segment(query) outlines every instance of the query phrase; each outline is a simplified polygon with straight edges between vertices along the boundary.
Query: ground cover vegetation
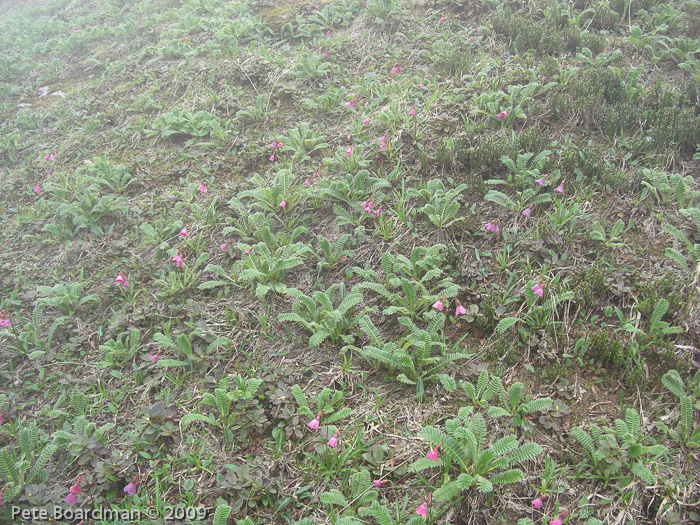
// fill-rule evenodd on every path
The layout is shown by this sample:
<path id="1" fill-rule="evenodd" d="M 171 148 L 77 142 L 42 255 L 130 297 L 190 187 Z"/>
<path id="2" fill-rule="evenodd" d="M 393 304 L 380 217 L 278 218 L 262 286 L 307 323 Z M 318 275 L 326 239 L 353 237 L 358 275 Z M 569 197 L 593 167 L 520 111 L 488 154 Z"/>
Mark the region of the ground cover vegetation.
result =
<path id="1" fill-rule="evenodd" d="M 1 0 L 0 15 L 0 520 L 11 522 L 11 507 L 142 509 L 145 523 L 163 523 L 176 509 L 191 508 L 177 522 L 195 524 L 567 524 L 700 523 L 700 194 L 696 182 L 700 161 L 700 6 L 698 0 L 434 0 L 243 1 L 237 0 Z"/>

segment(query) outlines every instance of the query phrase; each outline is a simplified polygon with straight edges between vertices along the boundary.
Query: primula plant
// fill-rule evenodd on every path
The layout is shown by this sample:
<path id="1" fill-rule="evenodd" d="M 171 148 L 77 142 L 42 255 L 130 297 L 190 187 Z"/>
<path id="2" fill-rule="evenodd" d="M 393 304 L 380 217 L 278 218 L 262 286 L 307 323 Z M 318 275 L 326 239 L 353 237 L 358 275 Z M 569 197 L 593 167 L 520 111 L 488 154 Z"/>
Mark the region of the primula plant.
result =
<path id="1" fill-rule="evenodd" d="M 448 391 L 453 392 L 456 388 L 456 382 L 445 371 L 453 362 L 470 357 L 471 354 L 457 351 L 459 342 L 449 351 L 443 339 L 444 315 L 434 313 L 426 329 L 419 329 L 408 317 L 399 317 L 399 323 L 408 329 L 408 335 L 395 341 L 385 342 L 367 314 L 359 320 L 360 327 L 371 343 L 361 348 L 352 346 L 348 348 L 356 351 L 368 361 L 380 363 L 396 374 L 396 380 L 409 385 L 415 385 L 416 398 L 420 401 L 425 395 L 427 383 L 440 382 Z"/>
<path id="2" fill-rule="evenodd" d="M 279 316 L 280 321 L 295 322 L 303 326 L 312 333 L 309 342 L 309 346 L 318 346 L 326 339 L 333 341 L 340 339 L 347 344 L 352 343 L 354 339 L 349 332 L 352 326 L 357 323 L 357 317 L 352 315 L 355 307 L 363 301 L 362 293 L 353 291 L 347 292 L 344 283 L 337 283 L 330 286 L 326 292 L 320 291 L 314 292 L 313 297 L 309 297 L 299 290 L 293 289 L 287 289 L 286 293 L 295 299 L 291 313 L 284 313 Z M 337 306 L 334 306 L 337 294 Z"/>
<path id="3" fill-rule="evenodd" d="M 436 427 L 428 426 L 421 429 L 419 435 L 428 441 L 431 447 L 438 446 L 445 459 L 420 458 L 409 467 L 409 471 L 418 472 L 434 467 L 444 467 L 446 475 L 454 468 L 459 474 L 456 480 L 446 482 L 432 494 L 435 502 L 450 502 L 460 497 L 461 492 L 475 489 L 483 493 L 493 493 L 497 485 L 515 483 L 523 479 L 524 473 L 519 467 L 542 453 L 542 448 L 539 444 L 531 442 L 520 444 L 515 436 L 511 435 L 494 440 L 489 438 L 484 417 L 479 413 L 472 414 L 473 407 L 463 407 L 456 418 L 446 420 L 444 431 Z"/>

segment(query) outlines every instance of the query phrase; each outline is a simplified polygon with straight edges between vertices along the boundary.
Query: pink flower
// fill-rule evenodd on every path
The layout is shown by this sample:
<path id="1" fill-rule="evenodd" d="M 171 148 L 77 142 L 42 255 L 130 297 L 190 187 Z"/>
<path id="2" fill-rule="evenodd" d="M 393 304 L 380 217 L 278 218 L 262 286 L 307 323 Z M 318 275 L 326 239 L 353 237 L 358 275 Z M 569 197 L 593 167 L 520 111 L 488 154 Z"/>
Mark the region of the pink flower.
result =
<path id="1" fill-rule="evenodd" d="M 0 326 L 11 326 L 11 322 L 9 314 L 6 313 L 3 309 L 0 313 Z"/>
<path id="2" fill-rule="evenodd" d="M 49 153 L 51 154 L 47 154 L 44 158 L 44 160 L 49 161 L 55 161 L 55 157 L 53 153 Z"/>
<path id="3" fill-rule="evenodd" d="M 346 150 L 346 154 L 348 155 L 352 155 L 352 150 L 353 146 L 352 145 Z"/>
<path id="4" fill-rule="evenodd" d="M 327 58 L 328 56 L 327 52 L 324 51 L 322 55 L 323 58 Z"/>
<path id="5" fill-rule="evenodd" d="M 382 487 L 380 486 L 388 481 L 386 480 L 374 480 L 373 482 L 373 486 L 376 488 Z"/>
<path id="6" fill-rule="evenodd" d="M 133 496 L 136 492 L 138 484 L 138 475 L 135 475 L 133 479 L 123 490 L 126 494 L 131 495 Z"/>
<path id="7" fill-rule="evenodd" d="M 308 178 L 304 181 L 303 185 L 308 188 L 309 186 L 310 178 Z"/>
<path id="8" fill-rule="evenodd" d="M 251 248 L 249 249 L 243 253 L 246 255 L 249 255 L 251 252 L 253 248 Z"/>
<path id="9" fill-rule="evenodd" d="M 121 270 L 115 280 L 116 285 L 117 284 L 121 284 L 123 287 L 127 288 L 129 287 L 129 283 L 125 277 L 123 275 Z"/>
<path id="10" fill-rule="evenodd" d="M 378 218 L 380 216 L 383 206 L 381 206 L 373 212 L 375 216 L 376 217 Z"/>
<path id="11" fill-rule="evenodd" d="M 380 144 L 379 148 L 382 150 L 384 150 L 387 148 L 386 143 L 386 135 L 384 136 L 379 138 Z"/>
<path id="12" fill-rule="evenodd" d="M 443 311 L 444 306 L 442 301 L 443 297 L 442 295 L 439 300 L 431 306 L 439 311 Z"/>
<path id="13" fill-rule="evenodd" d="M 77 495 L 82 494 L 81 483 L 83 479 L 81 475 L 73 486 L 71 486 L 69 490 L 69 495 L 64 500 L 71 505 L 75 504 L 77 501 Z"/>
<path id="14" fill-rule="evenodd" d="M 416 513 L 424 517 L 427 517 L 427 502 L 425 502 L 416 508 Z"/>
<path id="15" fill-rule="evenodd" d="M 331 35 L 331 31 L 330 29 L 325 33 L 329 36 Z"/>
<path id="16" fill-rule="evenodd" d="M 397 72 L 397 68 L 395 67 L 394 66 L 391 70 L 391 74 L 396 74 Z"/>
<path id="17" fill-rule="evenodd" d="M 180 233 L 180 236 L 185 237 L 187 237 L 188 233 L 187 230 L 187 226 L 189 225 L 186 225 L 182 230 Z"/>
<path id="18" fill-rule="evenodd" d="M 75 33 L 79 33 L 79 29 L 77 26 L 75 27 L 74 28 Z"/>
<path id="19" fill-rule="evenodd" d="M 198 191 L 203 192 L 201 193 L 207 192 L 207 189 L 203 183 L 203 181 L 198 188 Z"/>
<path id="20" fill-rule="evenodd" d="M 549 521 L 549 525 L 563 525 L 563 521 L 559 518 L 556 518 L 556 519 Z"/>
<path id="21" fill-rule="evenodd" d="M 504 110 L 495 116 L 499 119 L 500 120 L 506 117 L 507 115 L 507 110 L 508 109 Z"/>
<path id="22" fill-rule="evenodd" d="M 162 349 L 159 349 L 157 353 L 151 356 L 151 360 L 152 362 L 157 363 L 159 360 Z"/>
<path id="23" fill-rule="evenodd" d="M 284 147 L 283 146 L 283 139 L 279 139 L 277 147 L 280 148 Z"/>
<path id="24" fill-rule="evenodd" d="M 219 246 L 222 251 L 226 251 L 228 244 L 231 244 L 229 243 L 224 243 Z"/>
<path id="25" fill-rule="evenodd" d="M 0 424 L 1 426 L 4 422 L 4 409 L 2 410 L 0 410 Z M 3 493 L 4 491 L 4 486 L 3 488 Z"/>
<path id="26" fill-rule="evenodd" d="M 33 191 L 37 194 L 39 194 L 42 190 L 42 189 L 39 183 L 37 182 L 35 186 Z"/>
<path id="27" fill-rule="evenodd" d="M 270 162 L 274 162 L 275 158 L 274 152 L 269 159 Z"/>
<path id="28" fill-rule="evenodd" d="M 537 284 L 531 287 L 531 290 L 537 295 L 541 298 L 543 297 L 543 288 L 541 285 L 542 281 L 540 280 Z"/>
<path id="29" fill-rule="evenodd" d="M 411 116 L 415 116 L 415 106 L 413 106 L 413 108 L 409 111 L 409 115 Z"/>
<path id="30" fill-rule="evenodd" d="M 444 22 L 445 20 L 444 16 L 443 16 L 440 18 L 440 22 Z"/>
<path id="31" fill-rule="evenodd" d="M 280 203 L 280 207 L 284 209 L 286 206 L 286 199 L 285 199 Z"/>
<path id="32" fill-rule="evenodd" d="M 528 209 L 523 210 L 522 214 L 527 217 L 531 217 L 531 208 L 526 208 Z"/>
<path id="33" fill-rule="evenodd" d="M 346 106 L 349 108 L 353 107 L 357 105 L 357 98 L 354 98 L 347 102 L 346 101 Z"/>
<path id="34" fill-rule="evenodd" d="M 181 255 L 181 251 L 179 248 L 178 251 L 176 255 L 172 258 L 172 261 L 176 262 L 176 267 L 181 267 L 183 264 L 183 259 Z"/>
<path id="35" fill-rule="evenodd" d="M 4 494 L 6 487 L 3 487 L 0 491 L 0 506 L 3 505 L 4 505 Z M 2 413 L 1 411 L 0 414 Z"/>
<path id="36" fill-rule="evenodd" d="M 566 181 L 567 180 L 563 180 L 558 187 L 553 190 L 557 193 L 559 193 L 563 194 L 564 192 L 564 184 Z"/>
<path id="37" fill-rule="evenodd" d="M 315 419 L 308 423 L 308 427 L 313 430 L 317 430 L 319 428 L 320 420 L 320 415 L 323 414 L 321 410 L 316 417 Z"/>
<path id="38" fill-rule="evenodd" d="M 420 88 L 424 88 L 424 84 L 418 84 L 419 89 Z"/>
<path id="39" fill-rule="evenodd" d="M 82 494 L 81 484 L 82 478 L 80 475 L 76 483 L 70 488 L 70 492 L 74 494 Z"/>
<path id="40" fill-rule="evenodd" d="M 270 144 L 272 145 L 270 145 L 272 149 L 278 148 L 277 147 L 277 143 L 276 141 L 272 141 L 274 142 Z"/>
<path id="41" fill-rule="evenodd" d="M 431 452 L 427 454 L 427 458 L 431 460 L 436 461 L 438 460 L 438 456 L 437 452 L 440 445 L 439 443 Z"/>
<path id="42" fill-rule="evenodd" d="M 455 317 L 457 317 L 462 314 L 466 314 L 467 312 L 467 310 L 463 307 L 459 301 L 458 299 L 457 302 L 456 300 L 457 306 L 455 312 Z"/>
<path id="43" fill-rule="evenodd" d="M 538 499 L 532 500 L 531 504 L 532 504 L 534 508 L 538 509 L 542 507 L 543 503 L 542 498 L 536 498 Z"/>
<path id="44" fill-rule="evenodd" d="M 400 65 L 398 66 L 397 67 L 397 71 L 398 73 L 402 73 L 403 69 Z"/>
<path id="45" fill-rule="evenodd" d="M 340 429 L 337 429 L 333 437 L 331 437 L 327 444 L 332 448 L 336 448 L 337 446 L 338 441 L 337 437 L 339 432 L 340 432 Z"/>
<path id="46" fill-rule="evenodd" d="M 370 117 L 368 117 L 368 118 L 362 121 L 365 126 L 369 125 Z"/>
<path id="47" fill-rule="evenodd" d="M 495 232 L 499 232 L 499 226 L 494 222 L 490 222 L 485 224 L 487 230 Z"/>
<path id="48" fill-rule="evenodd" d="M 539 185 L 542 186 L 544 186 L 546 177 L 550 174 L 546 174 L 547 175 L 543 175 L 545 176 L 541 178 L 536 180 L 535 182 Z"/>

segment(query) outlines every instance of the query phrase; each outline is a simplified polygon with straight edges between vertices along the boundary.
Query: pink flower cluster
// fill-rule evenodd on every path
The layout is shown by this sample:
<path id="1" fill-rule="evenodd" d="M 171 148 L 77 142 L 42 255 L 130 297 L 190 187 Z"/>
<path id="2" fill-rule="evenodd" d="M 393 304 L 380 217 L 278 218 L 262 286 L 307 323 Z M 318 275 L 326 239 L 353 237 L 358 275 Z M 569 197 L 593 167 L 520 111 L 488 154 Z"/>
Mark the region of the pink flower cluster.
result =
<path id="1" fill-rule="evenodd" d="M 396 64 L 391 70 L 391 74 L 393 74 L 402 73 L 403 69 L 400 65 Z"/>
<path id="2" fill-rule="evenodd" d="M 380 143 L 379 149 L 382 150 L 386 150 L 387 147 L 386 142 L 386 134 L 382 137 L 381 137 L 378 139 Z"/>
<path id="3" fill-rule="evenodd" d="M 182 267 L 183 263 L 183 259 L 181 253 L 181 249 L 178 249 L 177 254 L 171 259 L 176 263 L 176 267 Z"/>
<path id="4" fill-rule="evenodd" d="M 542 285 L 542 281 L 541 279 L 538 283 L 531 287 L 531 290 L 537 295 L 541 298 L 543 297 L 543 293 L 544 293 Z"/>
<path id="5" fill-rule="evenodd" d="M 357 98 L 354 98 L 344 104 L 349 108 L 351 108 L 357 105 Z"/>
<path id="6" fill-rule="evenodd" d="M 281 139 L 278 141 L 272 141 L 274 142 L 270 145 L 273 150 L 277 148 L 282 148 L 283 146 L 283 140 Z M 270 162 L 274 162 L 275 158 L 275 155 L 274 150 L 269 160 Z"/>
<path id="7" fill-rule="evenodd" d="M 65 499 L 66 502 L 71 505 L 75 504 L 77 501 L 77 495 L 82 494 L 81 484 L 83 476 L 81 474 L 77 481 L 74 485 L 70 487 L 69 494 Z"/>
<path id="8" fill-rule="evenodd" d="M 8 327 L 12 325 L 10 318 L 10 316 L 5 310 L 1 310 L 3 311 L 0 311 L 0 326 L 3 326 Z"/>
<path id="9" fill-rule="evenodd" d="M 127 279 L 123 276 L 122 272 L 120 271 L 118 275 L 115 279 L 115 283 L 118 284 L 122 285 L 123 287 L 128 288 L 129 287 L 129 283 Z"/>
<path id="10" fill-rule="evenodd" d="M 324 411 L 320 411 L 315 419 L 314 419 L 308 423 L 308 427 L 312 430 L 318 430 L 320 423 L 320 418 L 323 412 Z M 341 429 L 337 429 L 333 436 L 328 440 L 327 445 L 333 448 L 337 448 L 338 442 L 338 437 Z"/>

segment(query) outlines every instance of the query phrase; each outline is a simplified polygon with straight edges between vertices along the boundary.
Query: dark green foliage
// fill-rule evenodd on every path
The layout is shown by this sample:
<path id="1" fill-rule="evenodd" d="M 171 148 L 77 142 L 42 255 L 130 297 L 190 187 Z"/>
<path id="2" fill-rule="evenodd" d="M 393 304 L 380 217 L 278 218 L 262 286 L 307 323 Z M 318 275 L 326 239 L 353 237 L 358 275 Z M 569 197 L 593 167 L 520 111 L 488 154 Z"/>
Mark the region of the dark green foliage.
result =
<path id="1" fill-rule="evenodd" d="M 521 54 L 528 50 L 533 49 L 543 55 L 558 55 L 562 53 L 574 53 L 584 47 L 588 47 L 595 56 L 604 49 L 604 40 L 574 27 L 567 27 L 568 19 L 566 14 L 559 12 L 553 15 L 553 25 L 549 20 L 539 21 L 513 13 L 507 9 L 499 12 L 493 20 L 492 25 L 493 32 L 507 38 L 517 52 Z"/>
<path id="2" fill-rule="evenodd" d="M 598 267 L 593 267 L 585 273 L 581 281 L 580 288 L 580 295 L 586 308 L 589 308 L 599 303 L 606 288 L 604 282 L 604 272 Z"/>
<path id="3" fill-rule="evenodd" d="M 637 306 L 637 310 L 641 313 L 644 318 L 650 318 L 655 307 L 660 299 L 666 299 L 669 304 L 669 311 L 676 311 L 679 307 L 682 299 L 681 288 L 683 283 L 678 281 L 675 277 L 668 275 L 660 279 L 651 279 L 644 283 L 638 283 L 638 293 L 641 298 Z"/>
<path id="4" fill-rule="evenodd" d="M 698 38 L 700 35 L 700 1 L 696 0 L 688 0 L 683 4 L 682 9 L 686 14 L 687 33 L 690 38 Z"/>
<path id="5" fill-rule="evenodd" d="M 591 346 L 596 360 L 604 364 L 610 364 L 621 367 L 624 363 L 624 358 L 622 344 L 613 337 L 612 333 L 608 330 L 598 329 L 591 337 Z"/>
<path id="6" fill-rule="evenodd" d="M 504 155 L 513 159 L 517 158 L 518 154 L 533 153 L 533 157 L 551 147 L 551 138 L 547 132 L 537 127 L 533 126 L 525 129 L 518 135 L 513 134 L 510 138 L 506 135 L 501 133 L 493 134 L 479 134 L 455 141 L 454 152 L 457 161 L 461 163 L 466 170 L 485 170 L 494 175 L 506 173 L 508 169 L 500 159 Z M 543 168 L 546 172 L 553 168 L 553 160 L 547 160 Z"/>

